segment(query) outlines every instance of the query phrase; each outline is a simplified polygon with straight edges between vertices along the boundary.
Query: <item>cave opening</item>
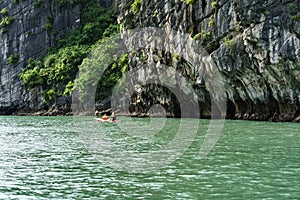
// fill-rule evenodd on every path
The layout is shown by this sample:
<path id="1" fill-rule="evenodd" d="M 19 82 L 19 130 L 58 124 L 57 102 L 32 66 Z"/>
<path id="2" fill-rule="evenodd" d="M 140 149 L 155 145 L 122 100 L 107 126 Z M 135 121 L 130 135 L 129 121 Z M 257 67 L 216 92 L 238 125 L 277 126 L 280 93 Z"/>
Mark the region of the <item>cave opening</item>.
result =
<path id="1" fill-rule="evenodd" d="M 165 112 L 167 117 L 174 117 L 178 118 L 181 117 L 181 111 L 180 104 L 175 94 L 168 88 L 162 85 L 154 83 L 150 83 L 145 85 L 142 87 L 142 92 L 138 93 L 137 92 L 131 95 L 131 103 L 129 107 L 129 112 L 134 116 L 148 116 L 150 115 L 154 105 L 154 107 L 160 107 L 164 109 L 164 111 L 160 110 L 159 112 Z M 151 113 L 156 116 L 162 116 L 163 113 Z"/>

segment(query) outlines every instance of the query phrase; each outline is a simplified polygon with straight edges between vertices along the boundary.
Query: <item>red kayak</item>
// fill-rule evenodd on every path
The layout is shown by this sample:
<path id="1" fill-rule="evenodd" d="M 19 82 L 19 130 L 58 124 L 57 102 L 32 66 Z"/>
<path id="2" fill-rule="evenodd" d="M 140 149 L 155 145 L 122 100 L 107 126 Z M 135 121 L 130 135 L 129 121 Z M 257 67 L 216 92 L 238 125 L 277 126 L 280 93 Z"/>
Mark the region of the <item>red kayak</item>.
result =
<path id="1" fill-rule="evenodd" d="M 94 119 L 98 122 L 111 122 L 111 123 L 115 122 L 119 122 L 119 120 L 116 120 L 112 121 L 109 119 L 96 118 Z"/>

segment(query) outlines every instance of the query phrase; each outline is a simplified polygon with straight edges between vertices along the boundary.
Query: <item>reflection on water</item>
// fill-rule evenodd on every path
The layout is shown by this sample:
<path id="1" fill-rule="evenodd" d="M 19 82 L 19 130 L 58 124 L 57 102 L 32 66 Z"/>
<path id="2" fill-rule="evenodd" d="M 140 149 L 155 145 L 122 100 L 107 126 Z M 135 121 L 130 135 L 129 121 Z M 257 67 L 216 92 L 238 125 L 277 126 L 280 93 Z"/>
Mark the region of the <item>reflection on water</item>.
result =
<path id="1" fill-rule="evenodd" d="M 78 134 L 78 128 L 72 117 L 0 117 L 0 199 L 135 199 L 139 198 L 144 199 L 297 199 L 300 195 L 300 124 L 288 123 L 277 123 L 234 121 L 227 121 L 220 138 L 212 152 L 202 160 L 198 158 L 199 149 L 203 141 L 209 121 L 201 120 L 197 136 L 193 140 L 190 147 L 179 159 L 163 168 L 149 173 L 129 173 L 116 170 L 90 152 L 85 143 L 80 142 L 83 134 Z M 102 133 L 108 141 L 121 145 L 124 149 L 144 152 L 160 149 L 170 142 L 175 137 L 179 124 L 179 119 L 167 119 L 163 128 L 159 132 L 148 137 L 143 137 L 134 131 L 127 133 L 116 124 L 98 124 L 86 117 L 85 130 L 92 135 L 96 132 L 88 131 L 90 127 L 97 128 L 97 133 Z M 148 119 L 135 119 L 140 126 L 149 123 Z M 157 131 L 156 127 L 148 126 L 148 131 Z M 124 123 L 130 119 L 123 118 L 120 123 Z M 113 152 L 105 151 L 106 155 Z"/>

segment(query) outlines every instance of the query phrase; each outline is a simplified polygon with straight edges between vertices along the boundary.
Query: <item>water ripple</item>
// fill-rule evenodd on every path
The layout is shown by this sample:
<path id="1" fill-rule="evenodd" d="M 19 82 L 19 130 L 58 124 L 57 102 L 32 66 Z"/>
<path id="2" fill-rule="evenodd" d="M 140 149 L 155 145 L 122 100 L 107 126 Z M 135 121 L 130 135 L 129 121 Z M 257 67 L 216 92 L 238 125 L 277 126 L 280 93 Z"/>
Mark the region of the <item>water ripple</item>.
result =
<path id="1" fill-rule="evenodd" d="M 203 120 L 204 126 L 200 129 L 199 134 L 188 151 L 176 161 L 163 169 L 147 174 L 133 174 L 114 170 L 100 161 L 95 159 L 80 141 L 74 127 L 72 118 L 64 117 L 48 118 L 26 117 L 0 117 L 0 157 L 1 161 L 0 170 L 0 199 L 118 199 L 297 199 L 300 195 L 300 128 L 299 124 L 286 123 L 280 124 L 260 122 L 227 121 L 220 139 L 214 150 L 204 159 L 198 159 L 197 157 L 208 121 Z M 117 130 L 117 126 L 98 126 L 107 132 L 106 133 L 109 140 L 125 146 L 129 149 L 141 151 L 146 151 L 150 149 L 158 149 L 170 141 L 174 128 L 178 122 L 172 118 L 169 122 L 175 125 L 168 130 L 156 135 L 151 142 L 144 139 L 133 138 Z"/>

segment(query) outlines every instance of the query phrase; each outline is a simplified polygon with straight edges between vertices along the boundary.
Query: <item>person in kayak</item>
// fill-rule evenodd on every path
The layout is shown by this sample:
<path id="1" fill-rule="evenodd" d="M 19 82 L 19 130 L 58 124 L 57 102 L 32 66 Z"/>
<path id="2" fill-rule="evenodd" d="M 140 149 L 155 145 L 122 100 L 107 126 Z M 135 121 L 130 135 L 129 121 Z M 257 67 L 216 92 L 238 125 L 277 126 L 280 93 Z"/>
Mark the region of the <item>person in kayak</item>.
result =
<path id="1" fill-rule="evenodd" d="M 116 117 L 114 112 L 112 112 L 111 117 L 111 121 L 116 121 Z"/>
<path id="2" fill-rule="evenodd" d="M 102 118 L 104 120 L 108 120 L 109 119 L 107 115 L 105 113 Z"/>

